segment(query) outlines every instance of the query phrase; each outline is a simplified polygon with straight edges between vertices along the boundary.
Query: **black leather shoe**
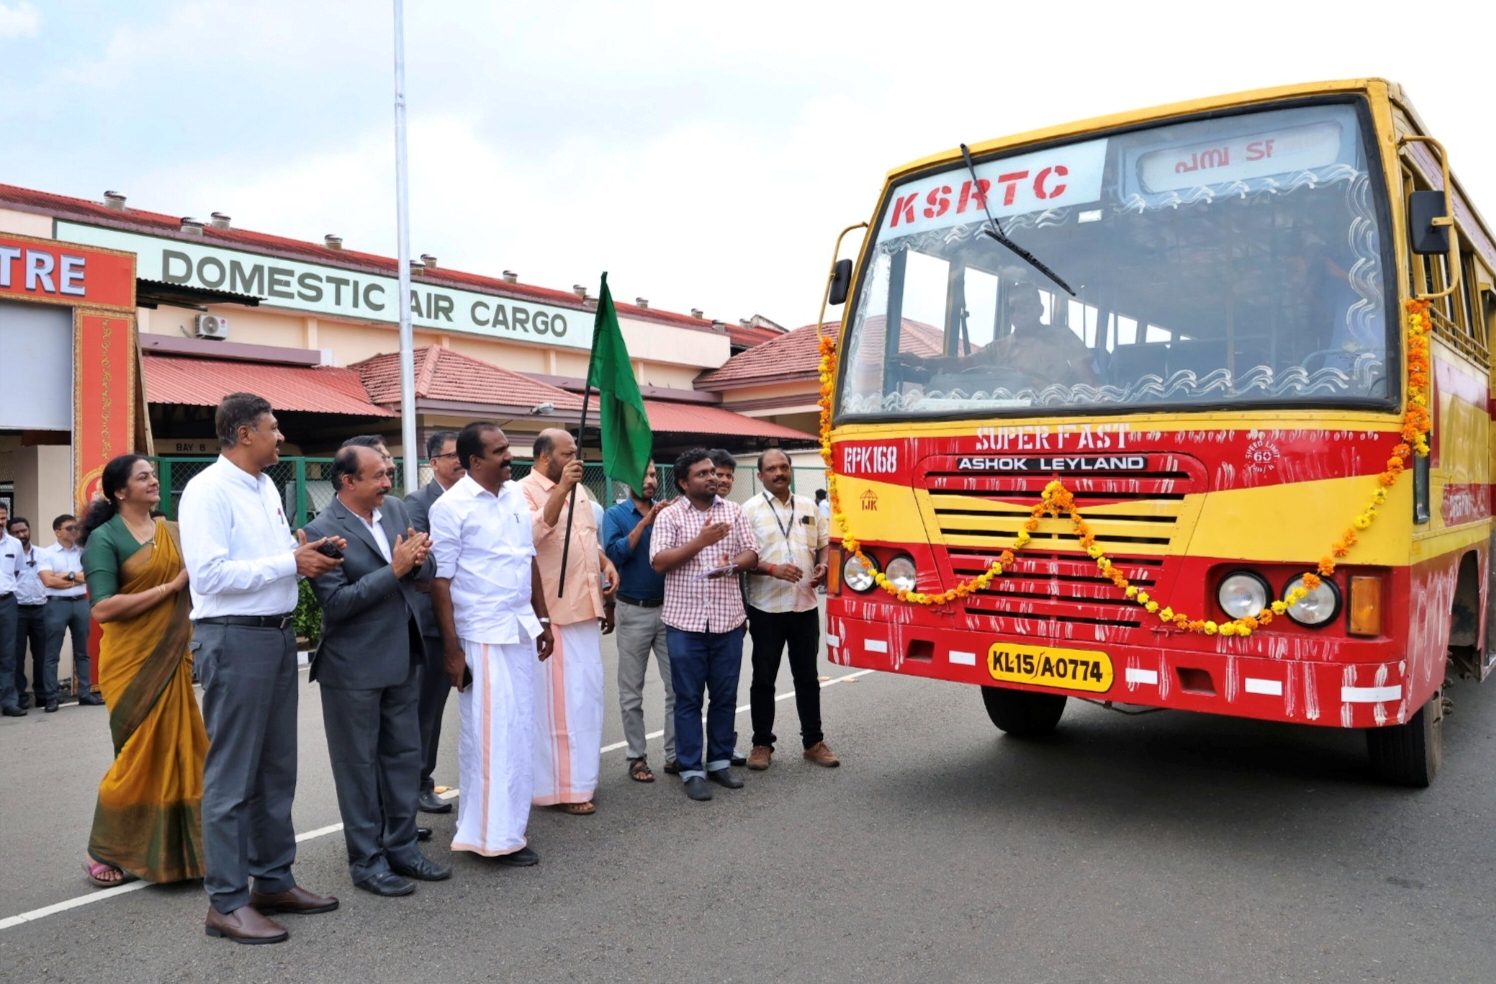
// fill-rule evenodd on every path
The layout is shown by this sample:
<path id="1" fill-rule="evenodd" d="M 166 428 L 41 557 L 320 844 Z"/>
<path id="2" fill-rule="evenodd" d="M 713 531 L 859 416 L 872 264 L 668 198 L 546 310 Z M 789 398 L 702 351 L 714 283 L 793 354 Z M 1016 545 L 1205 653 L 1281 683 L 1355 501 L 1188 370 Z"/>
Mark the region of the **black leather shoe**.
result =
<path id="1" fill-rule="evenodd" d="M 684 787 L 687 796 L 693 800 L 700 801 L 710 801 L 714 796 L 707 787 L 704 779 L 699 776 L 693 776 L 685 780 Z"/>
<path id="2" fill-rule="evenodd" d="M 395 897 L 409 895 L 415 891 L 415 885 L 393 871 L 385 871 L 355 883 L 357 887 L 376 895 L 384 897 Z"/>
<path id="3" fill-rule="evenodd" d="M 79 697 L 78 703 L 81 705 L 94 706 L 102 706 L 105 702 L 100 696 L 90 693 Z"/>
<path id="4" fill-rule="evenodd" d="M 418 802 L 418 809 L 422 812 L 436 814 L 445 814 L 452 812 L 453 804 L 449 801 L 443 800 L 433 792 L 428 791 L 421 793 Z"/>
<path id="5" fill-rule="evenodd" d="M 510 854 L 498 856 L 494 858 L 495 863 L 505 866 L 520 867 L 532 866 L 538 864 L 540 860 L 539 854 L 527 846 Z"/>
<path id="6" fill-rule="evenodd" d="M 32 705 L 32 698 L 28 695 L 23 695 L 18 698 L 18 706 L 23 710 L 29 709 Z"/>
<path id="7" fill-rule="evenodd" d="M 746 765 L 747 761 L 746 757 L 740 755 L 734 752 L 730 759 L 730 766 L 741 767 Z"/>
<path id="8" fill-rule="evenodd" d="M 723 787 L 731 789 L 738 789 L 744 787 L 744 782 L 727 768 L 707 772 L 707 778 Z"/>
<path id="9" fill-rule="evenodd" d="M 451 877 L 451 869 L 440 865 L 422 855 L 417 854 L 411 863 L 397 863 L 391 860 L 391 869 L 398 875 L 423 881 L 440 881 Z"/>
<path id="10" fill-rule="evenodd" d="M 418 842 L 426 842 L 431 840 L 433 835 L 433 828 L 422 826 L 416 826 L 416 838 Z"/>
<path id="11" fill-rule="evenodd" d="M 0 715 L 8 717 L 16 717 L 27 716 L 27 711 L 17 706 L 11 705 L 0 707 Z"/>
<path id="12" fill-rule="evenodd" d="M 59 702 L 55 699 L 51 699 L 46 702 L 45 709 L 45 713 L 55 713 L 59 708 Z"/>

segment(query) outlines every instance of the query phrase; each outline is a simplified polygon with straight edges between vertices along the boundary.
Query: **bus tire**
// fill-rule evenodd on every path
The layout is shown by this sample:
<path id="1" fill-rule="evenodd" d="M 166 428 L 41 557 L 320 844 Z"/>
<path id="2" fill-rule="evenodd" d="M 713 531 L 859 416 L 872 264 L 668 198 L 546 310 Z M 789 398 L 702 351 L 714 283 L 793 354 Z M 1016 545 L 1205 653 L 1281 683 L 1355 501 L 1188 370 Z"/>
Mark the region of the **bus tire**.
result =
<path id="1" fill-rule="evenodd" d="M 1006 734 L 1016 738 L 1029 738 L 1043 736 L 1054 730 L 1063 713 L 1067 700 L 1067 696 L 995 687 L 981 686 L 983 701 L 988 715 L 994 725 Z"/>
<path id="2" fill-rule="evenodd" d="M 1442 731 L 1441 696 L 1437 691 L 1432 699 L 1416 712 L 1412 719 L 1403 724 L 1366 730 L 1368 752 L 1373 770 L 1379 779 L 1387 783 L 1422 788 L 1429 786 L 1437 774 L 1442 760 Z"/>

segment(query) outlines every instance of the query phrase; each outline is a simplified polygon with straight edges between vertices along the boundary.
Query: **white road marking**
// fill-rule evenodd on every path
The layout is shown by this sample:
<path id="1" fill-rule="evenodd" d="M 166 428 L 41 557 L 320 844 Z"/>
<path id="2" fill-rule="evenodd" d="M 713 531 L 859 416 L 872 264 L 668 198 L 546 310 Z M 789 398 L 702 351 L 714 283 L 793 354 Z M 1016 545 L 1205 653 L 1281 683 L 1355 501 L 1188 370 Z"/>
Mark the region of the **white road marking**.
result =
<path id="1" fill-rule="evenodd" d="M 1283 690 L 1283 682 L 1278 680 L 1246 677 L 1244 681 L 1244 690 L 1248 693 L 1275 696 L 1282 696 Z"/>
<path id="2" fill-rule="evenodd" d="M 1158 671 L 1133 667 L 1127 667 L 1125 673 L 1126 682 L 1130 683 L 1147 684 L 1156 686 L 1158 682 Z"/>
<path id="3" fill-rule="evenodd" d="M 99 890 L 61 902 L 0 919 L 0 931 L 83 906 L 110 899 L 149 887 L 151 883 L 143 881 L 136 881 L 120 886 Z M 297 834 L 295 840 L 299 843 L 342 831 L 344 824 L 336 823 Z M 853 681 L 875 671 L 863 670 L 820 683 L 823 689 L 840 683 Z M 451 788 L 438 795 L 443 799 L 450 800 L 458 796 L 461 789 Z M 619 742 L 602 747 L 601 752 L 606 753 L 624 748 L 627 743 Z M 795 695 L 793 690 L 775 696 L 776 701 L 788 699 Z M 645 736 L 649 739 L 661 737 L 664 731 L 657 731 Z M 748 711 L 751 707 L 745 704 L 735 710 L 740 714 Z"/>

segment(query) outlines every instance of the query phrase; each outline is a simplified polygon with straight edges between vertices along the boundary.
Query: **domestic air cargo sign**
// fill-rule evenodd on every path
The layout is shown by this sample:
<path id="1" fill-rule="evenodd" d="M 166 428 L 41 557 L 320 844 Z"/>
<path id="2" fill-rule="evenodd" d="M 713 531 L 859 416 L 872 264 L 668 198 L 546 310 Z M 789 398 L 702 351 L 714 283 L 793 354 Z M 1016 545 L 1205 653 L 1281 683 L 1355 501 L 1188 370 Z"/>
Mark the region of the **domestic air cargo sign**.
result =
<path id="1" fill-rule="evenodd" d="M 918 233 L 985 221 L 984 203 L 995 218 L 1093 203 L 1100 199 L 1107 143 L 1105 138 L 991 161 L 976 165 L 977 182 L 963 166 L 899 185 L 893 190 L 889 209 L 879 227 L 878 242 Z"/>
<path id="2" fill-rule="evenodd" d="M 140 278 L 257 296 L 267 305 L 310 313 L 389 323 L 398 323 L 398 281 L 392 277 L 206 245 L 58 221 L 57 238 L 137 253 L 137 274 Z M 471 291 L 420 284 L 418 276 L 411 287 L 411 323 L 422 328 L 461 332 L 549 346 L 590 349 L 593 313 Z"/>

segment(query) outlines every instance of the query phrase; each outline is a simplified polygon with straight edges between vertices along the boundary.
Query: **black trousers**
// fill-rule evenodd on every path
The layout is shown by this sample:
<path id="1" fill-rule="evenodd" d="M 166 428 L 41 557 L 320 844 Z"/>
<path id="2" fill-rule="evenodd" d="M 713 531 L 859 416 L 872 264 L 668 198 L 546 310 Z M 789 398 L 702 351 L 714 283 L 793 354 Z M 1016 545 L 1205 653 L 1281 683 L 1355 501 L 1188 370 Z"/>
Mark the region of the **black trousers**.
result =
<path id="1" fill-rule="evenodd" d="M 424 666 L 418 708 L 421 749 L 421 762 L 419 792 L 423 794 L 434 791 L 434 772 L 437 762 L 443 714 L 451 689 L 450 679 L 444 667 L 443 646 L 440 638 L 419 637 Z"/>
<path id="2" fill-rule="evenodd" d="M 749 606 L 747 610 L 752 647 L 752 679 L 750 687 L 750 706 L 753 731 L 752 744 L 773 747 L 777 738 L 773 732 L 777 678 L 783 651 L 788 647 L 790 669 L 794 684 L 803 745 L 807 749 L 823 740 L 818 674 L 819 622 L 818 611 L 771 613 Z"/>
<path id="3" fill-rule="evenodd" d="M 31 685 L 38 705 L 57 697 L 56 671 L 54 665 L 49 689 L 46 669 L 48 652 L 46 627 L 47 603 L 43 603 L 33 605 L 17 605 L 17 628 L 15 646 L 15 683 L 18 699 L 25 696 L 28 686 L 25 670 L 25 660 L 29 643 L 32 662 L 32 676 Z"/>

